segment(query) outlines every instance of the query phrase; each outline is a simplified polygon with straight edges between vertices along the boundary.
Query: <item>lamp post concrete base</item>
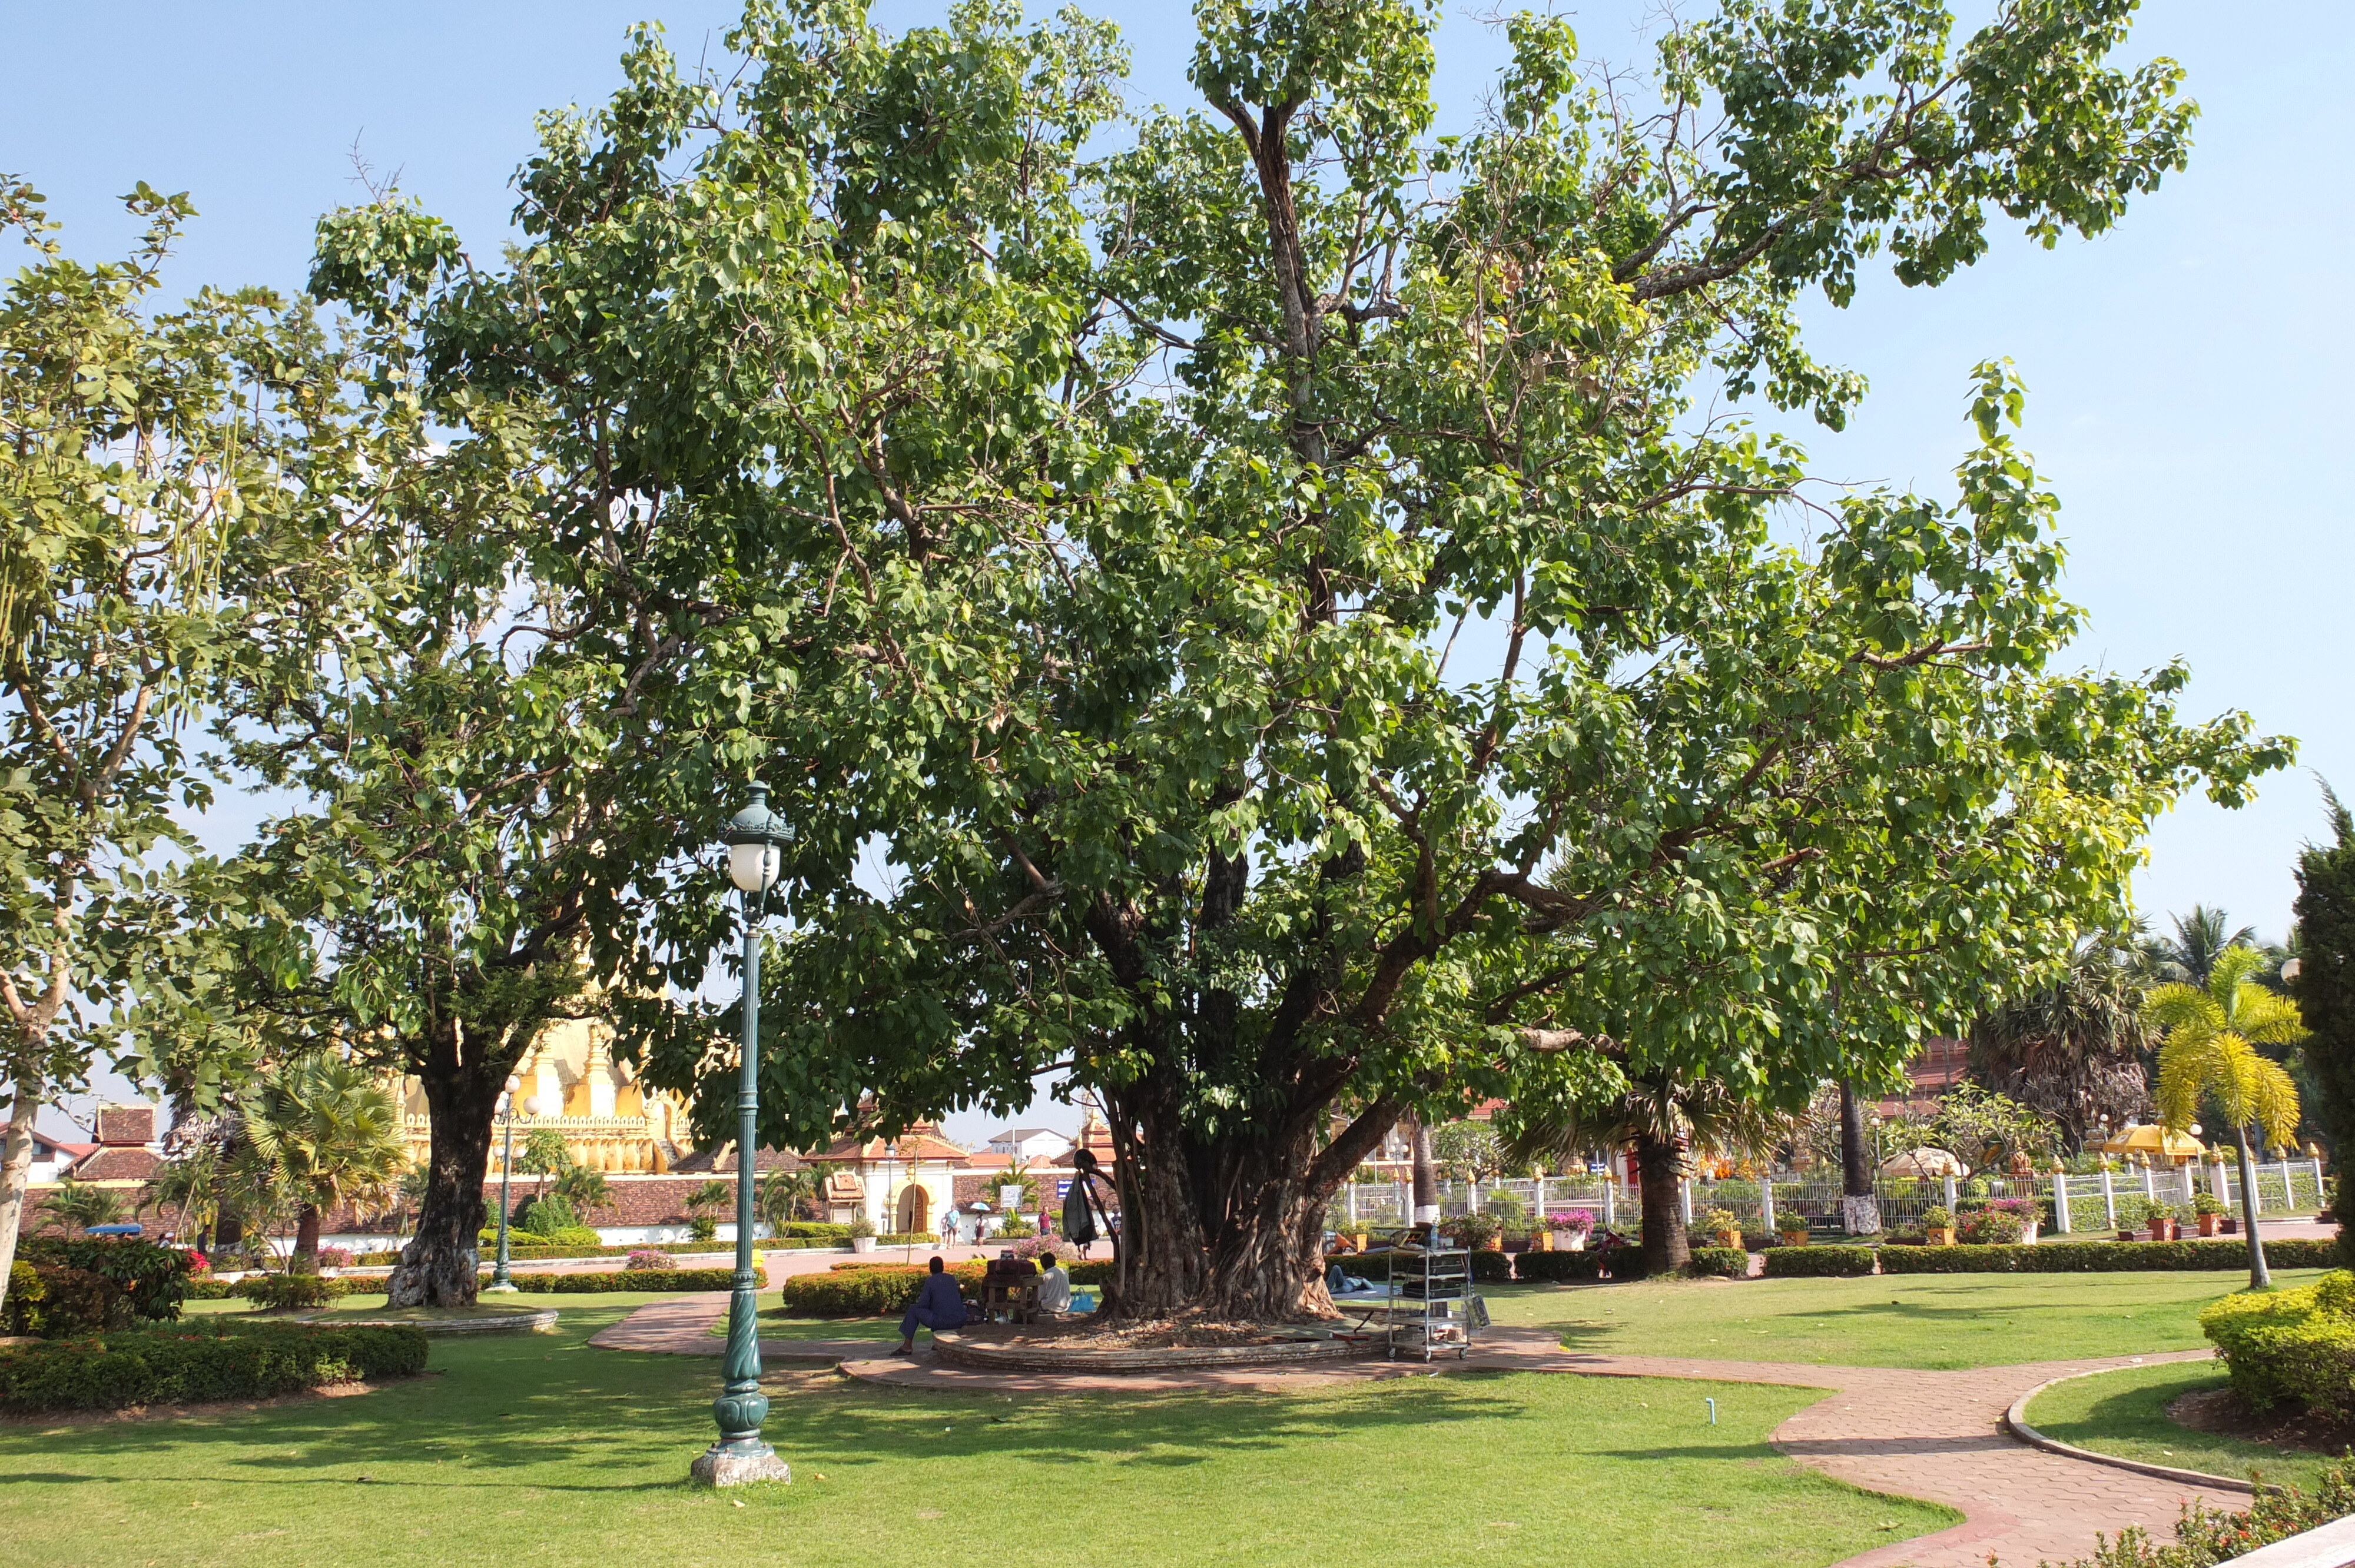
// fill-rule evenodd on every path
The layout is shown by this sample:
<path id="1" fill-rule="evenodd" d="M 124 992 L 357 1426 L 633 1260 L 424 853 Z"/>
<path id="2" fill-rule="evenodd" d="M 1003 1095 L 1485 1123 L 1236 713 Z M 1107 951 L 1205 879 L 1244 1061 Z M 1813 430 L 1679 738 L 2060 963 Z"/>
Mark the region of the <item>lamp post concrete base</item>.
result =
<path id="1" fill-rule="evenodd" d="M 690 1467 L 690 1479 L 695 1485 L 722 1488 L 766 1481 L 791 1482 L 789 1465 L 763 1444 L 756 1453 L 741 1454 L 728 1453 L 716 1446 L 698 1457 Z"/>
<path id="2" fill-rule="evenodd" d="M 507 1294 L 519 1293 L 519 1287 L 510 1283 L 495 1283 L 484 1284 L 478 1290 L 478 1294 Z"/>

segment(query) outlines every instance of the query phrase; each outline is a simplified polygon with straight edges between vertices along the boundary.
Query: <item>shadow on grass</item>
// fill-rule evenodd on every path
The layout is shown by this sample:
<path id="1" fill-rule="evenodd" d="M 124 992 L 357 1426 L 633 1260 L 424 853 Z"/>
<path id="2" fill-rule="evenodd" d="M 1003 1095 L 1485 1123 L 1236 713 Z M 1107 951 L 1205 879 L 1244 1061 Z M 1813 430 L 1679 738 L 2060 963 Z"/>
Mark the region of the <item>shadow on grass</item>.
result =
<path id="1" fill-rule="evenodd" d="M 588 1349 L 585 1339 L 628 1310 L 611 1307 L 570 1312 L 558 1335 L 435 1342 L 430 1375 L 353 1398 L 318 1400 L 259 1411 L 70 1427 L 29 1425 L 0 1433 L 0 1482 L 184 1482 L 237 1488 L 361 1484 L 368 1478 L 434 1489 L 655 1493 L 684 1487 L 687 1462 L 711 1439 L 715 1367 L 709 1360 Z M 1321 1392 L 1313 1404 L 1281 1395 L 1205 1392 L 1114 1397 L 905 1390 L 843 1382 L 827 1373 L 788 1373 L 777 1378 L 764 1436 L 786 1454 L 823 1457 L 826 1467 L 860 1470 L 921 1457 L 965 1459 L 980 1470 L 1007 1461 L 1182 1469 L 1227 1454 L 1273 1453 L 1382 1428 L 1426 1429 L 1527 1413 L 1529 1404 L 1491 1379 L 1412 1380 Z M 37 1457 L 42 1471 L 9 1471 L 8 1455 Z M 69 1467 L 76 1459 L 104 1460 L 86 1472 Z"/>

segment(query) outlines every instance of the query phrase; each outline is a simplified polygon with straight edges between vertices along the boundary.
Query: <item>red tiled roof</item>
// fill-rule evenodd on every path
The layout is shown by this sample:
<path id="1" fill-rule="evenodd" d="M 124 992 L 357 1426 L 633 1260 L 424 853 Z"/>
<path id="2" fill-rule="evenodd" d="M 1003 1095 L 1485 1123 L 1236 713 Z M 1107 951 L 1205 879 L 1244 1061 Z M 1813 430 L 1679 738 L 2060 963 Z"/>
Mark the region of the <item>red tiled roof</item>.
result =
<path id="1" fill-rule="evenodd" d="M 78 1181 L 144 1181 L 152 1177 L 163 1165 L 162 1158 L 144 1148 L 135 1147 L 101 1147 L 75 1163 L 70 1172 Z"/>
<path id="2" fill-rule="evenodd" d="M 739 1167 L 733 1144 L 718 1150 L 697 1150 L 680 1159 L 671 1169 L 677 1173 L 712 1173 L 733 1174 Z M 776 1171 L 797 1171 L 808 1162 L 801 1156 L 783 1150 L 762 1149 L 756 1155 L 753 1167 L 756 1173 Z"/>

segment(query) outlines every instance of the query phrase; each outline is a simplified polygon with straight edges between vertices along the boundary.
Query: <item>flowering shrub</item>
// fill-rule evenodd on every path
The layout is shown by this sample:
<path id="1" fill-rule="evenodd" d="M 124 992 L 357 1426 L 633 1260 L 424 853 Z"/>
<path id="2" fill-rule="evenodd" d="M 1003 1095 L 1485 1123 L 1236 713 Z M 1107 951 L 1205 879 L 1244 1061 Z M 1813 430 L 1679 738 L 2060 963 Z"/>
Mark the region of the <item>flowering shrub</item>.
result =
<path id="1" fill-rule="evenodd" d="M 1596 1217 L 1593 1212 L 1582 1209 L 1551 1212 L 1547 1216 L 1547 1224 L 1550 1229 L 1573 1234 L 1587 1234 L 1594 1228 Z"/>
<path id="2" fill-rule="evenodd" d="M 342 1267 L 350 1266 L 353 1261 L 351 1253 L 346 1249 L 339 1247 L 323 1246 L 316 1251 L 317 1264 L 322 1267 Z"/>
<path id="3" fill-rule="evenodd" d="M 1992 1204 L 1964 1216 L 1957 1229 L 1960 1240 L 1966 1244 L 2002 1245 L 2019 1244 L 2024 1233 L 2024 1224 L 2019 1213 Z"/>
<path id="4" fill-rule="evenodd" d="M 624 1270 L 668 1269 L 674 1266 L 674 1260 L 671 1255 L 659 1250 L 649 1248 L 640 1248 L 629 1252 L 624 1266 Z"/>

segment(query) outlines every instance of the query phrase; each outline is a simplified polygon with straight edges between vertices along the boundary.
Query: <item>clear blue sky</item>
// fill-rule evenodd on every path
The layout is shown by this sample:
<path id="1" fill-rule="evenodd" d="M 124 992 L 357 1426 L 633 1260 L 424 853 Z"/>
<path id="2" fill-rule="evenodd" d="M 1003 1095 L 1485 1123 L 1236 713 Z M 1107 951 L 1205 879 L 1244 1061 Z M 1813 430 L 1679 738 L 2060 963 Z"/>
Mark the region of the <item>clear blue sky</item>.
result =
<path id="1" fill-rule="evenodd" d="M 2031 387 L 2027 442 L 2063 498 L 2073 595 L 2092 612 L 2082 661 L 2135 671 L 2181 654 L 2194 669 L 2189 713 L 2245 707 L 2264 728 L 2300 737 L 2304 762 L 2355 795 L 2349 678 L 2355 645 L 2348 489 L 2329 453 L 2350 443 L 2350 228 L 2343 148 L 2355 143 L 2355 6 L 2289 0 L 2256 5 L 2150 0 L 2128 52 L 2177 58 L 2204 111 L 2192 164 L 2102 239 L 2044 252 L 2006 237 L 1981 265 L 1940 291 L 1904 291 L 1879 274 L 1850 310 L 1814 309 L 1817 348 L 1869 374 L 1874 394 L 1845 436 L 1802 430 L 1823 472 L 1844 479 L 1937 487 L 1962 450 L 1966 375 L 1981 357 L 2010 356 Z M 48 195 L 77 254 L 102 255 L 128 232 L 114 198 L 138 180 L 193 194 L 199 211 L 176 281 L 300 286 L 315 216 L 353 198 L 352 145 L 489 255 L 506 228 L 509 174 L 533 146 L 533 112 L 607 94 L 626 25 L 653 16 L 689 61 L 717 42 L 737 8 L 722 0 L 411 0 L 398 6 L 256 4 L 70 5 L 0 0 L 0 48 L 12 65 L 0 106 L 0 171 L 29 176 Z M 2234 814 L 2189 801 L 2158 827 L 2137 898 L 2153 914 L 2216 903 L 2273 937 L 2286 927 L 2296 850 L 2322 828 L 2317 789 L 2304 771 L 2273 779 L 2255 805 Z M 1191 28 L 1185 5 L 1111 0 L 1089 7 L 1120 21 L 1135 48 L 1137 100 L 1184 103 Z M 1472 118 L 1504 46 L 1460 1 L 1449 5 L 1441 40 L 1442 120 L 1459 128 Z M 1589 56 L 1646 62 L 1637 29 L 1654 0 L 1598 0 L 1571 8 Z M 932 19 L 938 5 L 883 0 L 875 13 L 890 28 Z"/>

